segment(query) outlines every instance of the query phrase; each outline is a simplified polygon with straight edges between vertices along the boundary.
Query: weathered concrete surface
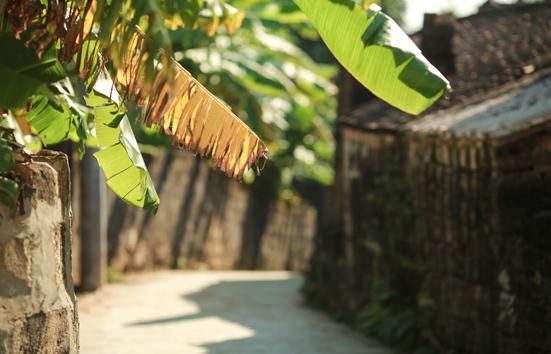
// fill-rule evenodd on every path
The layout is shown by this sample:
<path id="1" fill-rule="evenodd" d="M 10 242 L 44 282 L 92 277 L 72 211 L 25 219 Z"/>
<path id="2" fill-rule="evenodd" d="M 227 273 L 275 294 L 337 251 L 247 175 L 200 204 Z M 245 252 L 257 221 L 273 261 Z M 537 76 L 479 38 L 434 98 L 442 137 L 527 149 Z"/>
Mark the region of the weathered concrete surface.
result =
<path id="1" fill-rule="evenodd" d="M 78 353 L 78 323 L 70 270 L 71 266 L 69 185 L 67 160 L 63 154 L 45 152 L 40 155 L 33 156 L 31 161 L 18 164 L 16 171 L 27 186 L 23 192 L 22 207 L 15 213 L 0 205 L 0 353 Z"/>
<path id="2" fill-rule="evenodd" d="M 391 353 L 376 343 L 366 339 L 349 328 L 336 323 L 324 315 L 302 306 L 298 290 L 301 283 L 300 277 L 288 272 L 162 272 L 130 277 L 123 283 L 109 286 L 97 293 L 79 298 L 82 354 L 146 353 L 227 354 L 382 354 Z"/>

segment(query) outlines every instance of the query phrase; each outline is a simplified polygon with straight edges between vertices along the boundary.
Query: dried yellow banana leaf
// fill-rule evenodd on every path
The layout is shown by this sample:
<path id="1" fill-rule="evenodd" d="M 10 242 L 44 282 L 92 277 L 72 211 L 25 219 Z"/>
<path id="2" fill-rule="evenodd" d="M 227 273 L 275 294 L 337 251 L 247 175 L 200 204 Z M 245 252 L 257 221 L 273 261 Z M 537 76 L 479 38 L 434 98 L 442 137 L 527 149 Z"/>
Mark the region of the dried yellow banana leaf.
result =
<path id="1" fill-rule="evenodd" d="M 126 89 L 126 94 L 130 96 L 144 108 L 145 114 L 144 123 L 148 126 L 157 125 L 168 135 L 172 136 L 174 145 L 193 152 L 203 157 L 211 157 L 213 163 L 229 176 L 241 180 L 244 172 L 256 164 L 259 159 L 267 157 L 266 145 L 219 99 L 212 94 L 203 86 L 186 70 L 175 61 L 169 58 L 161 58 L 160 62 L 167 66 L 158 70 L 152 84 L 146 84 L 143 68 L 143 54 L 144 38 L 140 32 L 136 32 L 123 61 L 123 65 L 117 72 L 116 81 Z"/>

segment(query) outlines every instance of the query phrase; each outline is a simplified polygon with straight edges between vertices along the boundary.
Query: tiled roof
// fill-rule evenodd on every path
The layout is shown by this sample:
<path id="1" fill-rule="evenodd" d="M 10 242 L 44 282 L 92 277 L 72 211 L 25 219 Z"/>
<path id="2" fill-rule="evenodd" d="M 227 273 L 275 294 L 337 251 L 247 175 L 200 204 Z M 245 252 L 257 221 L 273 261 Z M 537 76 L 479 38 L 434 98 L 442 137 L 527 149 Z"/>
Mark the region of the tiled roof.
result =
<path id="1" fill-rule="evenodd" d="M 411 121 L 407 125 L 408 131 L 420 133 L 443 133 L 457 137 L 472 136 L 488 136 L 492 138 L 497 138 L 508 135 L 517 131 L 521 131 L 551 120 L 551 71 L 547 70 L 506 85 L 498 90 L 494 90 L 489 94 L 455 106 L 449 109 L 430 114 L 422 118 Z"/>
<path id="2" fill-rule="evenodd" d="M 460 101 L 466 98 L 488 91 L 505 83 L 510 82 L 533 72 L 551 65 L 551 2 L 539 4 L 516 6 L 483 12 L 460 20 L 455 30 L 454 47 L 456 62 L 456 74 L 453 78 L 455 89 L 454 98 Z"/>
<path id="3" fill-rule="evenodd" d="M 482 96 L 507 83 L 513 82 L 547 67 L 551 67 L 551 1 L 537 4 L 507 6 L 481 12 L 471 16 L 459 19 L 454 22 L 453 50 L 455 61 L 455 72 L 448 75 L 454 90 L 447 98 L 442 99 L 423 116 L 464 103 L 473 97 Z M 339 118 L 338 123 L 363 129 L 378 130 L 397 129 L 413 119 L 420 119 L 406 114 L 377 99 L 373 99 L 353 111 Z"/>
<path id="4" fill-rule="evenodd" d="M 375 130 L 388 131 L 397 129 L 411 120 L 412 116 L 396 109 L 380 99 L 374 99 L 369 102 L 360 106 L 360 107 L 347 114 L 343 115 L 338 118 L 338 124 L 368 130 Z"/>

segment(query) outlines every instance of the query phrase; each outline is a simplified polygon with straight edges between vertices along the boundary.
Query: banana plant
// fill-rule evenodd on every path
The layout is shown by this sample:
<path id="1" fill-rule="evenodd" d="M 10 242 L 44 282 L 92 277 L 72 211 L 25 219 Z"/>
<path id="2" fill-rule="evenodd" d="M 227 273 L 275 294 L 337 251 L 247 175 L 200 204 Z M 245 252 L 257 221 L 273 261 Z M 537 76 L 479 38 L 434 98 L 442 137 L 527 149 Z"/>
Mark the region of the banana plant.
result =
<path id="1" fill-rule="evenodd" d="M 174 145 L 211 158 L 212 162 L 229 176 L 239 179 L 261 159 L 267 157 L 266 144 L 232 112 L 231 108 L 211 93 L 185 69 L 174 60 L 169 31 L 177 27 L 198 28 L 213 36 L 219 33 L 231 35 L 237 32 L 245 17 L 243 12 L 221 0 L 0 0 L 0 76 L 3 80 L 0 95 L 0 200 L 14 200 L 17 190 L 13 171 L 13 152 L 16 136 L 37 135 L 45 145 L 69 139 L 77 141 L 82 151 L 87 144 L 102 147 L 96 156 L 108 179 L 108 184 L 113 192 L 130 204 L 146 208 L 157 208 L 159 201 L 136 144 L 125 113 L 130 109 L 144 126 L 155 126 L 171 137 Z M 406 112 L 419 114 L 449 89 L 449 83 L 425 58 L 398 26 L 377 7 L 371 6 L 367 12 L 354 0 L 294 0 L 311 21 L 335 56 L 348 70 L 377 95 Z M 255 64 L 241 56 L 236 48 L 233 62 L 259 73 L 259 78 L 280 81 L 280 88 L 287 89 L 284 78 L 265 71 L 270 63 Z M 260 79 L 258 85 L 260 91 L 263 85 Z M 277 86 L 270 84 L 263 89 Z M 17 143 L 26 143 L 24 138 Z"/>
<path id="2" fill-rule="evenodd" d="M 170 33 L 175 55 L 184 66 L 212 92 L 230 104 L 234 112 L 266 142 L 270 153 L 269 173 L 256 181 L 253 174 L 247 174 L 246 182 L 255 182 L 262 189 L 287 198 L 294 197 L 293 182 L 297 180 L 311 180 L 324 184 L 331 184 L 333 177 L 332 159 L 334 147 L 333 128 L 335 120 L 337 87 L 330 81 L 337 71 L 337 66 L 316 62 L 300 45 L 305 41 L 318 40 L 312 27 L 304 21 L 305 17 L 291 0 L 284 6 L 272 6 L 273 2 L 255 0 L 235 4 L 248 13 L 239 31 L 231 36 L 221 33 L 212 38 L 198 30 L 179 29 Z"/>

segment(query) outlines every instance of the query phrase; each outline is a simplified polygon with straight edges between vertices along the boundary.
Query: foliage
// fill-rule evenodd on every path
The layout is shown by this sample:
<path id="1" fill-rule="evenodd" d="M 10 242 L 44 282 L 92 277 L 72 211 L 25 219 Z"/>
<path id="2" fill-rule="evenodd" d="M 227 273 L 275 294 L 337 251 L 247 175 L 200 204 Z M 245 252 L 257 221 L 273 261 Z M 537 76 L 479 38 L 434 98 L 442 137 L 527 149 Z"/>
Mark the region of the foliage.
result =
<path id="1" fill-rule="evenodd" d="M 271 170 L 258 182 L 267 183 L 280 192 L 289 190 L 293 179 L 311 179 L 324 184 L 330 183 L 333 177 L 332 164 L 334 145 L 332 129 L 334 124 L 337 88 L 329 81 L 336 71 L 335 66 L 316 63 L 300 46 L 302 40 L 315 38 L 311 25 L 304 21 L 305 17 L 292 1 L 270 2 L 265 0 L 241 1 L 231 3 L 248 12 L 241 29 L 233 36 L 219 34 L 214 39 L 201 32 L 180 29 L 171 33 L 175 55 L 208 89 L 229 104 L 237 115 L 252 128 L 269 145 Z"/>
<path id="2" fill-rule="evenodd" d="M 247 21 L 243 12 L 221 0 L 72 0 L 0 0 L 0 53 L 0 72 L 5 84 L 0 87 L 0 105 L 3 121 L 10 119 L 21 133 L 19 143 L 31 141 L 36 134 L 46 146 L 69 139 L 77 142 L 82 154 L 86 145 L 100 146 L 103 150 L 96 155 L 114 192 L 130 204 L 147 208 L 156 208 L 159 202 L 125 115 L 128 110 L 136 121 L 172 136 L 174 144 L 212 158 L 212 162 L 231 176 L 239 179 L 267 153 L 264 144 L 224 103 L 211 94 L 182 67 L 172 59 L 173 53 L 216 93 L 221 95 L 262 137 L 269 141 L 280 173 L 279 179 L 287 183 L 295 176 L 313 178 L 328 183 L 331 179 L 330 163 L 332 151 L 330 125 L 334 102 L 328 98 L 335 90 L 329 81 L 330 70 L 317 65 L 296 45 L 300 38 L 315 39 L 316 33 L 303 24 L 304 17 L 289 0 L 276 4 L 255 0 L 235 0 L 233 5 L 251 10 Z M 406 111 L 417 112 L 425 108 L 445 91 L 444 80 L 420 55 L 397 26 L 385 14 L 372 10 L 367 18 L 353 0 L 295 0 L 320 32 L 338 59 L 377 94 Z M 1 191 L 12 199 L 15 190 L 5 185 Z M 334 34 L 347 32 L 338 46 Z M 383 80 L 372 74 L 381 72 L 392 74 Z M 0 171 L 1 180 L 8 180 L 9 171 Z M 291 35 L 282 28 L 281 23 L 292 26 Z M 346 19 L 352 19 L 351 26 L 342 26 Z M 2 158 L 10 160 L 5 149 Z M 395 59 L 401 66 L 395 68 Z"/>
<path id="3" fill-rule="evenodd" d="M 393 142 L 387 141 L 381 145 L 373 146 L 367 160 L 361 163 L 363 178 L 356 179 L 353 186 L 354 200 L 354 221 L 352 237 L 346 237 L 339 228 L 326 227 L 316 239 L 316 248 L 303 290 L 306 299 L 309 304 L 331 312 L 335 318 L 346 321 L 370 337 L 375 337 L 392 346 L 398 347 L 398 352 L 421 354 L 446 353 L 431 331 L 436 314 L 432 298 L 434 287 L 428 276 L 422 242 L 414 233 L 414 221 L 416 217 L 413 194 L 412 170 L 407 166 L 404 145 L 405 141 L 399 139 Z M 411 249 L 420 250 L 420 253 L 411 253 Z"/>
<path id="4" fill-rule="evenodd" d="M 13 149 L 16 145 L 13 141 L 13 131 L 0 125 L 0 204 L 3 204 L 11 208 L 14 208 L 17 202 L 19 194 L 19 186 L 10 175 L 10 173 L 15 164 Z"/>
<path id="5" fill-rule="evenodd" d="M 418 354 L 433 354 L 438 353 L 429 333 L 425 333 L 423 329 L 428 327 L 433 315 L 430 304 L 430 299 L 420 298 L 418 303 L 412 304 L 405 304 L 400 301 L 400 295 L 394 292 L 384 284 L 375 284 L 370 296 L 371 300 L 359 313 L 356 318 L 356 327 L 368 336 L 378 338 L 387 343 L 399 347 L 407 353 Z"/>
<path id="6" fill-rule="evenodd" d="M 384 12 L 391 17 L 394 21 L 400 25 L 403 25 L 404 17 L 406 10 L 407 6 L 405 0 L 382 0 L 378 1 L 366 0 L 368 1 L 363 0 L 365 10 L 373 3 L 380 5 Z"/>
<path id="7" fill-rule="evenodd" d="M 111 267 L 108 267 L 106 276 L 107 278 L 107 282 L 111 284 L 118 283 L 122 282 L 123 274 Z"/>
<path id="8" fill-rule="evenodd" d="M 113 85 L 109 79 L 100 77 L 95 86 L 97 89 L 90 93 L 86 100 L 87 104 L 94 109 L 94 120 L 97 136 L 96 145 L 104 149 L 94 154 L 104 172 L 107 180 L 107 185 L 121 197 L 128 204 L 139 207 L 146 207 L 159 204 L 159 199 L 149 175 L 127 117 L 116 92 L 110 92 Z"/>
<path id="9" fill-rule="evenodd" d="M 371 5 L 367 13 L 353 1 L 345 0 L 322 1 L 314 0 L 296 0 L 296 2 L 312 21 L 323 39 L 339 61 L 359 81 L 379 97 L 400 109 L 411 114 L 420 114 L 451 88 L 449 83 L 436 68 L 427 61 L 413 42 L 390 17 L 383 13 L 378 5 Z"/>
<path id="10" fill-rule="evenodd" d="M 364 265 L 370 271 L 365 275 L 369 282 L 364 295 L 367 300 L 356 317 L 356 326 L 369 336 L 374 336 L 388 343 L 400 346 L 405 352 L 419 354 L 429 354 L 437 352 L 438 345 L 431 334 L 426 330 L 434 317 L 433 302 L 424 288 L 425 278 L 421 255 L 411 255 L 407 251 L 406 243 L 417 242 L 411 235 L 411 226 L 416 214 L 412 198 L 413 186 L 412 181 L 404 169 L 405 158 L 402 143 L 393 143 L 385 153 L 384 176 L 368 169 L 368 175 L 376 176 L 365 181 L 365 194 L 363 202 L 363 210 L 370 215 L 362 229 L 363 233 L 358 238 L 363 249 L 364 254 L 368 255 Z M 387 222 L 390 216 L 396 222 Z"/>
<path id="11" fill-rule="evenodd" d="M 0 107 L 21 117 L 15 121 L 26 135 L 37 134 L 45 145 L 52 145 L 68 139 L 77 140 L 82 154 L 86 145 L 98 146 L 103 149 L 95 155 L 107 178 L 107 183 L 115 193 L 129 204 L 146 208 L 156 208 L 160 202 L 125 114 L 127 106 L 135 107 L 135 117 L 148 125 L 155 124 L 163 127 L 166 134 L 174 136 L 175 144 L 209 157 L 230 176 L 238 178 L 260 158 L 266 154 L 264 145 L 224 104 L 209 93 L 170 57 L 171 45 L 168 39 L 168 26 L 198 26 L 212 35 L 222 27 L 226 33 L 233 33 L 241 24 L 244 14 L 219 1 L 146 1 L 101 0 L 71 1 L 26 1 L 2 0 L 3 27 L 0 33 L 0 51 L 11 54 L 0 57 L 0 70 L 9 85 L 0 87 Z M 204 119 L 213 114 L 217 119 Z"/>

